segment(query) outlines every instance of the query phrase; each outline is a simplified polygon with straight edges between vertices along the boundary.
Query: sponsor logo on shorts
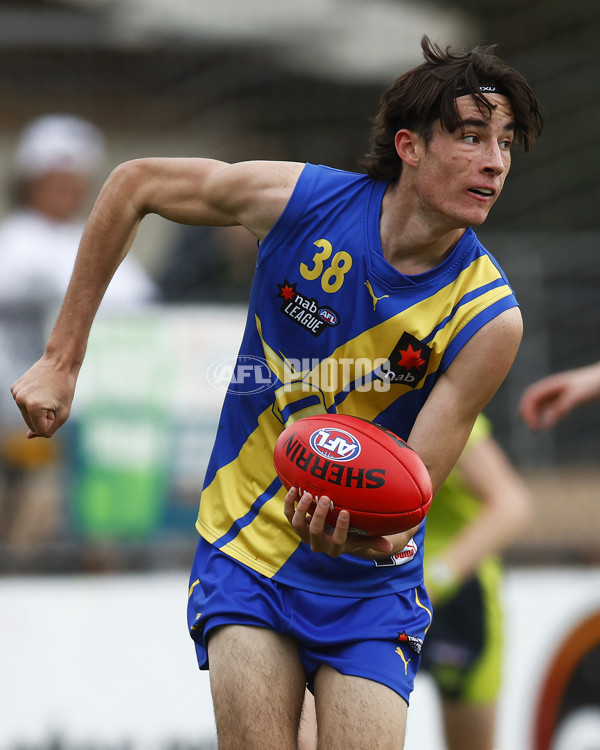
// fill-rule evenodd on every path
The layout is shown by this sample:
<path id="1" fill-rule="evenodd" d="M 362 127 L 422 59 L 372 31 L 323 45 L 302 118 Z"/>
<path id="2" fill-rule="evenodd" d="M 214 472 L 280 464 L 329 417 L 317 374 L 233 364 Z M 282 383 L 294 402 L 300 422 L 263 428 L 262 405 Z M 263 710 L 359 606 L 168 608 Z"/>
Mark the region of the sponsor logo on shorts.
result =
<path id="1" fill-rule="evenodd" d="M 376 377 L 385 383 L 406 385 L 414 389 L 426 375 L 432 349 L 408 332 L 404 332 L 385 363 L 376 371 Z"/>
<path id="2" fill-rule="evenodd" d="M 202 613 L 196 613 L 194 623 L 190 626 L 190 631 L 194 631 L 200 628 L 201 626 L 200 620 L 201 620 Z"/>
<path id="3" fill-rule="evenodd" d="M 408 666 L 411 661 L 411 658 L 407 659 L 405 656 L 401 646 L 397 646 L 395 650 L 395 653 L 399 655 L 402 660 L 404 667 L 404 674 L 407 675 L 408 673 Z"/>
<path id="4" fill-rule="evenodd" d="M 302 327 L 314 336 L 319 336 L 329 326 L 337 326 L 340 320 L 338 313 L 329 307 L 321 306 L 317 299 L 306 296 L 296 289 L 296 282 L 291 283 L 286 278 L 282 284 L 278 284 L 279 290 L 278 297 L 282 298 L 281 311 L 291 320 Z"/>
<path id="5" fill-rule="evenodd" d="M 423 644 L 423 640 L 416 636 L 408 634 L 404 631 L 398 633 L 397 640 L 399 643 L 408 645 L 416 654 L 420 654 Z"/>
<path id="6" fill-rule="evenodd" d="M 403 565 L 413 560 L 418 550 L 418 546 L 414 539 L 411 539 L 408 543 L 402 550 L 387 558 L 377 560 L 373 560 L 376 567 L 387 567 Z"/>

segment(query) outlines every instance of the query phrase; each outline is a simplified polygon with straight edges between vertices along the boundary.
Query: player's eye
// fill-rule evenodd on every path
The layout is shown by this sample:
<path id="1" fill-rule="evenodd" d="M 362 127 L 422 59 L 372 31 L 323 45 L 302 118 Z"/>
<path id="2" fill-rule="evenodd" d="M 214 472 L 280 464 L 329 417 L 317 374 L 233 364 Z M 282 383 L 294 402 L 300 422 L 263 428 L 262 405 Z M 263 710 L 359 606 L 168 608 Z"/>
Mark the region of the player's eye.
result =
<path id="1" fill-rule="evenodd" d="M 506 139 L 502 141 L 501 140 L 500 145 L 501 149 L 508 151 L 510 150 L 513 142 L 511 139 Z"/>
<path id="2" fill-rule="evenodd" d="M 479 141 L 478 135 L 470 134 L 468 135 L 464 135 L 463 137 L 463 141 L 472 145 L 476 145 Z"/>

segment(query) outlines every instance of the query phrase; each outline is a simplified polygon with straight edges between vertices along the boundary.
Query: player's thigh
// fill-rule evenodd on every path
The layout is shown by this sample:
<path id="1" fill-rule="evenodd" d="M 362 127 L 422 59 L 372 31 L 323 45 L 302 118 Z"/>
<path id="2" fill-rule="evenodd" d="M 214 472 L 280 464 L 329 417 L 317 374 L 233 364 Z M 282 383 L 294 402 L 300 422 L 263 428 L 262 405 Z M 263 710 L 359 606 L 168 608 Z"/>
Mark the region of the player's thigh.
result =
<path id="1" fill-rule="evenodd" d="M 208 643 L 209 671 L 220 750 L 295 750 L 297 733 L 304 693 L 306 677 L 300 661 L 296 642 L 289 637 L 264 628 L 240 625 L 227 625 L 216 628 L 210 635 Z"/>
<path id="2" fill-rule="evenodd" d="M 354 676 L 344 675 L 325 664 L 317 672 L 314 685 L 318 724 L 319 750 L 362 750 L 376 746 L 380 750 L 403 750 L 407 712 L 407 704 L 401 696 L 387 686 L 371 680 Z"/>
<path id="3" fill-rule="evenodd" d="M 300 722 L 297 740 L 297 744 L 298 750 L 316 750 L 317 746 L 317 734 L 316 711 L 313 694 L 307 689 L 305 692 L 304 702 Z"/>

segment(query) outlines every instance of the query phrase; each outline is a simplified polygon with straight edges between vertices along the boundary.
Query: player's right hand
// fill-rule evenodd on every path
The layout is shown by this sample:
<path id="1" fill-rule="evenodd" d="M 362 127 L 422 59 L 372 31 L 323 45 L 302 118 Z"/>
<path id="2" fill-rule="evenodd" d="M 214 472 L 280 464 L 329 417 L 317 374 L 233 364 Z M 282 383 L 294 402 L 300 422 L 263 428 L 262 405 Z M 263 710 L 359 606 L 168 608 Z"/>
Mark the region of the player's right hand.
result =
<path id="1" fill-rule="evenodd" d="M 11 385 L 11 392 L 28 428 L 27 438 L 43 437 L 50 438 L 56 431 L 68 418 L 75 388 L 76 375 L 66 372 L 44 356 Z"/>
<path id="2" fill-rule="evenodd" d="M 303 541 L 309 545 L 313 551 L 324 553 L 332 557 L 337 557 L 342 554 L 349 554 L 366 559 L 374 559 L 382 557 L 388 557 L 403 548 L 414 531 L 387 537 L 363 537 L 348 533 L 350 522 L 350 515 L 347 510 L 341 510 L 337 518 L 336 525 L 333 529 L 326 522 L 330 504 L 329 498 L 322 496 L 310 516 L 309 511 L 313 505 L 313 496 L 305 491 L 301 496 L 297 488 L 292 487 L 285 496 L 284 512 L 289 522 Z M 394 542 L 398 542 L 397 550 Z"/>

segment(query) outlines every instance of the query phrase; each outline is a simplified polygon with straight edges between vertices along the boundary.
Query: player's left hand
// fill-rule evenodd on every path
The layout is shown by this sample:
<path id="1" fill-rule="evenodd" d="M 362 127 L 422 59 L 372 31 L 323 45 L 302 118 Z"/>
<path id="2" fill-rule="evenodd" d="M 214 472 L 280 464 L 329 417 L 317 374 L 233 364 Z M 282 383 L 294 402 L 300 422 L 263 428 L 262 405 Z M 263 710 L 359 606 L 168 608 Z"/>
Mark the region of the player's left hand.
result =
<path id="1" fill-rule="evenodd" d="M 350 522 L 350 513 L 343 509 L 338 515 L 335 528 L 326 523 L 326 518 L 330 508 L 330 499 L 325 496 L 320 497 L 312 516 L 307 514 L 313 502 L 313 496 L 305 491 L 301 497 L 297 488 L 291 488 L 286 495 L 284 506 L 286 518 L 304 542 L 310 545 L 312 550 L 336 557 L 342 554 L 350 554 L 367 559 L 387 557 L 404 548 L 413 534 L 414 530 L 389 537 L 363 537 L 348 533 Z"/>

